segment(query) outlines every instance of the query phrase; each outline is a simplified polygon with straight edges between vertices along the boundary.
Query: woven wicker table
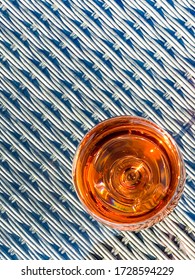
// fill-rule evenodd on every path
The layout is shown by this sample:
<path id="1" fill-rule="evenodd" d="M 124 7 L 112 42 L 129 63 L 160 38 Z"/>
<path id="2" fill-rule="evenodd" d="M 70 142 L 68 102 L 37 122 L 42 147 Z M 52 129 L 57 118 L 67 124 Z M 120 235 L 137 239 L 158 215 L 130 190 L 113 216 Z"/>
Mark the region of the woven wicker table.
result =
<path id="1" fill-rule="evenodd" d="M 194 49 L 195 41 L 194 26 L 195 2 L 191 0 L 60 0 L 52 1 L 26 0 L 0 1 L 0 100 L 1 116 L 0 137 L 1 141 L 0 160 L 1 173 L 0 180 L 0 259 L 160 259 L 195 259 L 194 233 L 195 207 L 194 201 L 195 183 L 195 96 Z M 149 229 L 138 232 L 119 231 L 108 228 L 93 220 L 83 209 L 76 195 L 71 178 L 72 161 L 78 144 L 88 130 L 101 121 L 118 115 L 133 115 L 148 118 L 167 130 L 177 142 L 184 157 L 187 174 L 185 189 L 178 206 L 165 220 Z"/>

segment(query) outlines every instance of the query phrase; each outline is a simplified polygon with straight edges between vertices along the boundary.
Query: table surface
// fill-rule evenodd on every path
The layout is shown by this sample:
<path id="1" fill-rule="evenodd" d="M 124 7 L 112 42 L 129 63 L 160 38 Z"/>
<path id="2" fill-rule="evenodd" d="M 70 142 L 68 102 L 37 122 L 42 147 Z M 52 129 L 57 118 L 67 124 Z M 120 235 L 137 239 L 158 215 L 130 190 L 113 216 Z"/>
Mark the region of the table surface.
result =
<path id="1" fill-rule="evenodd" d="M 26 0 L 0 1 L 0 57 L 1 139 L 0 162 L 1 169 L 0 202 L 0 259 L 180 259 L 195 259 L 194 235 L 195 160 L 195 96 L 194 51 L 195 39 L 194 28 L 195 2 L 191 0 L 60 0 L 53 1 Z M 77 146 L 88 130 L 101 121 L 118 115 L 132 115 L 144 117 L 157 123 L 171 134 L 179 146 L 184 158 L 187 175 L 184 192 L 176 209 L 160 223 L 146 230 L 135 232 L 113 230 L 98 223 L 85 212 L 78 199 L 73 186 L 71 176 L 72 162 Z"/>

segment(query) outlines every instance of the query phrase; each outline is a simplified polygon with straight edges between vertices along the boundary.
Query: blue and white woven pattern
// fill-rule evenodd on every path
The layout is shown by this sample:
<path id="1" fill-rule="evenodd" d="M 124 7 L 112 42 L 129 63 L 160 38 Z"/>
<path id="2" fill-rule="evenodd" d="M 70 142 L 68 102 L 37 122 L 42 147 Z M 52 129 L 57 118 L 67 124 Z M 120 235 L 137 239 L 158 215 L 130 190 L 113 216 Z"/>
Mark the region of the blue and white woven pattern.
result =
<path id="1" fill-rule="evenodd" d="M 0 83 L 1 119 L 0 136 L 1 140 L 0 161 L 1 172 L 0 197 L 0 259 L 195 259 L 194 233 L 195 207 L 194 201 L 195 193 L 195 75 L 194 71 L 195 61 L 194 57 L 195 51 L 195 1 L 190 0 L 47 0 L 0 0 Z M 73 188 L 71 176 L 72 161 L 76 148 L 86 132 L 99 122 L 108 118 L 124 114 L 140 116 L 150 119 L 166 129 L 174 138 L 178 144 L 184 157 L 187 174 L 185 190 L 179 204 L 171 215 L 163 221 L 149 229 L 138 232 L 122 232 L 110 229 L 94 221 L 83 209 Z"/>

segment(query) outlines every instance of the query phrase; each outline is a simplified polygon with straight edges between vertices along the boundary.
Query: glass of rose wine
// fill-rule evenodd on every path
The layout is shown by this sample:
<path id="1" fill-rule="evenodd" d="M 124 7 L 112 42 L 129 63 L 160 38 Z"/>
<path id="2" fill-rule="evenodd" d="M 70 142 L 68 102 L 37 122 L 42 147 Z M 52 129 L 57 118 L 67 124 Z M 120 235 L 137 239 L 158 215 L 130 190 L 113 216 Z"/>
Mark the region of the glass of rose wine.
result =
<path id="1" fill-rule="evenodd" d="M 173 138 L 164 130 L 154 123 L 143 118 L 130 116 L 120 116 L 103 121 L 90 130 L 82 140 L 76 152 L 73 163 L 73 180 L 78 196 L 84 207 L 95 219 L 102 223 L 115 229 L 135 231 L 150 227 L 160 221 L 170 213 L 176 206 L 184 188 L 185 178 L 185 168 L 181 154 Z"/>

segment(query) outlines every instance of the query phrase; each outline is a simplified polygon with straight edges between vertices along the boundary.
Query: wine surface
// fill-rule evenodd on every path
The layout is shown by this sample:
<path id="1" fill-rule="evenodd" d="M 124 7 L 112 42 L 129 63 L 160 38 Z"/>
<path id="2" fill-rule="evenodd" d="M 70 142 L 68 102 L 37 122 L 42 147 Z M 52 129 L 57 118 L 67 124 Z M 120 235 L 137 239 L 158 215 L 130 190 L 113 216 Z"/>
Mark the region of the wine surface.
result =
<path id="1" fill-rule="evenodd" d="M 77 155 L 77 163 L 74 168 L 74 177 L 78 193 L 85 207 L 96 217 L 100 219 L 105 219 L 109 222 L 124 223 L 134 223 L 143 221 L 153 216 L 166 206 L 171 198 L 177 186 L 180 172 L 180 164 L 178 154 L 172 141 L 167 134 L 156 126 L 151 126 L 151 123 L 147 121 L 133 120 L 129 121 L 125 118 L 120 117 L 104 122 L 100 124 L 89 132 L 82 142 Z"/>

